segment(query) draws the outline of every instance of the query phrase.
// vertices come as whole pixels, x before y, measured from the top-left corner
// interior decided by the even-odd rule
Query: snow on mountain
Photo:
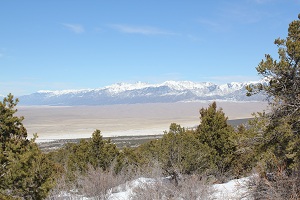
[[[214,84],[212,83],[207,82],[197,83],[189,81],[167,81],[160,85],[162,85],[167,86],[173,89],[178,90],[188,90],[203,89],[212,85]]]
[[[93,90],[91,89],[83,89],[79,90],[53,90],[55,91],[47,90],[41,90],[36,93],[45,94],[46,94],[50,96],[57,96],[69,94],[78,94],[88,92]]]
[[[42,90],[32,94],[19,97],[20,101],[20,104],[27,105],[97,105],[120,104],[147,103],[158,103],[171,102],[188,101],[211,100],[247,101],[262,100],[262,96],[257,95],[253,97],[246,97],[246,93],[245,86],[249,84],[256,84],[260,82],[247,82],[243,83],[235,82],[219,85],[207,82],[175,81],[167,81],[160,84],[151,84],[142,82],[138,82],[133,84],[127,83],[118,83],[108,86],[102,88],[94,89],[66,90],[54,91]]]
[[[133,90],[140,89],[152,86],[152,85],[146,83],[140,82],[138,82],[134,84],[124,83],[117,83],[106,87],[103,89],[107,89],[109,92],[117,94],[118,93],[123,92],[127,90]]]

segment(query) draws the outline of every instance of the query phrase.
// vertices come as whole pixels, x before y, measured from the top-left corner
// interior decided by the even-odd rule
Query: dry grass
[[[300,173],[298,172],[293,174],[289,176],[287,176],[285,172],[281,172],[283,173],[273,173],[268,174],[265,176],[254,176],[248,181],[249,194],[248,196],[255,200],[267,199],[268,200],[299,200],[300,198]]]
[[[105,172],[101,169],[99,168],[95,169],[91,166],[89,166],[87,174],[83,175],[81,175],[78,179],[78,189],[80,194],[86,197],[93,197],[93,199],[98,200],[103,200],[108,199],[111,193],[113,188],[124,183],[125,181],[122,176],[118,176],[114,175],[114,173],[110,171]]]
[[[108,199],[112,192],[114,187],[121,185],[125,183],[127,179],[123,174],[115,175],[112,171],[104,171],[100,168],[93,168],[90,164],[88,167],[87,173],[83,174],[76,174],[77,178],[74,183],[66,182],[64,177],[58,179],[56,187],[52,189],[47,200],[74,200],[81,199],[85,197],[91,198],[95,200],[104,200]]]
[[[141,199],[146,200],[167,200],[178,199],[201,200],[206,200],[213,199],[212,195],[214,191],[212,187],[206,184],[206,183],[200,176],[194,175],[190,175],[192,176],[188,176],[182,177],[179,181],[178,186],[176,186],[167,179],[158,179],[154,182],[146,182],[133,189],[133,193],[130,199],[137,200]]]

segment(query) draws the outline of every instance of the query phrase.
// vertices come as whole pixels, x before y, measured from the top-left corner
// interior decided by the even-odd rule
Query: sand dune
[[[162,134],[164,130],[168,130],[169,125],[174,122],[186,127],[191,127],[199,124],[199,108],[206,107],[212,102],[189,102],[187,103],[161,103],[143,104],[121,105],[93,106],[77,106],[73,107],[47,106],[18,106],[18,115],[25,117],[24,123],[31,137],[33,133],[38,133],[38,141],[42,141],[56,139],[85,138],[91,137],[92,132],[96,129],[100,129],[104,136],[136,135],[155,134]],[[216,106],[222,107],[226,115],[231,119],[247,118],[251,117],[251,113],[261,111],[266,108],[267,104],[263,102],[218,102]]]

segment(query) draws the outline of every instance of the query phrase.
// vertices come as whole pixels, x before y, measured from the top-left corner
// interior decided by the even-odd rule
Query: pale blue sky
[[[14,0],[1,0],[0,5],[0,94],[5,95],[10,92],[16,95],[28,94],[40,90],[52,90],[98,88],[118,82],[124,82],[133,83],[137,81],[152,83],[158,83],[169,80],[186,80],[198,82],[207,81],[218,83],[255,80],[259,79],[255,68],[267,52],[277,57],[277,49],[273,42],[278,37],[286,37],[288,25],[291,21],[296,19],[300,10],[300,0],[225,0],[204,1],[196,0],[64,0],[51,0],[47,1],[35,0],[18,1]]]

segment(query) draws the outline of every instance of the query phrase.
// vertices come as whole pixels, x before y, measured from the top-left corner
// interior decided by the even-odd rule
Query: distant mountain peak
[[[109,86],[103,87],[105,88],[100,88],[100,90],[102,89],[106,89],[110,91],[111,92],[116,93],[123,92],[127,90],[131,90],[140,89],[147,87],[151,86],[150,85],[150,84],[142,82],[138,81],[140,82],[133,83],[135,84],[125,83],[119,83],[113,84]]]
[[[64,90],[58,90],[54,91],[46,90],[41,90],[32,94],[19,97],[20,101],[20,104],[29,105],[97,105],[120,104],[147,103],[155,103],[159,102],[164,103],[170,102],[189,101],[217,100],[238,101],[246,101],[261,100],[264,98],[259,95],[252,97],[246,97],[246,91],[245,86],[249,84],[255,84],[264,82],[264,80],[253,82],[233,82],[219,85],[209,82],[176,81],[168,81],[158,84],[151,84],[143,82],[129,83],[117,83],[105,87],[94,89]]]

